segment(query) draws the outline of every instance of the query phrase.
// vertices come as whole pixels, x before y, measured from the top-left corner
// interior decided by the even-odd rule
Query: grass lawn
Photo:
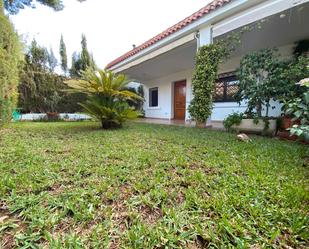
[[[98,129],[98,125],[92,122],[70,123],[17,123],[0,130],[0,248],[24,247],[67,248],[192,248],[218,247],[261,248],[269,247],[284,248],[304,248],[309,246],[308,216],[309,212],[309,167],[305,163],[309,148],[303,145],[261,137],[253,137],[253,141],[247,144],[237,141],[232,134],[201,129],[130,123],[120,130],[105,131]]]

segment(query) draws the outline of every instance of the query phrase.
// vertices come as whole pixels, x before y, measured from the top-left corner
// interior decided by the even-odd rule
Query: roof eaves
[[[148,40],[142,44],[138,46],[132,50],[119,57],[111,62],[106,66],[106,69],[109,69],[121,62],[135,55],[141,51],[153,45],[163,39],[180,30],[204,16],[230,2],[234,0],[215,0],[210,3],[198,11],[186,18],[174,25],[162,32],[156,36]]]

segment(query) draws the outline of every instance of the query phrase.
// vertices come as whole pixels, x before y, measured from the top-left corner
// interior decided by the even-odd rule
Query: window
[[[220,76],[218,82],[216,82],[215,90],[213,96],[214,102],[234,102],[235,100],[234,95],[238,92],[239,86],[238,84],[239,82],[237,78],[234,73],[227,73]]]
[[[158,107],[158,87],[154,87],[156,88],[150,88],[149,91],[149,107]]]

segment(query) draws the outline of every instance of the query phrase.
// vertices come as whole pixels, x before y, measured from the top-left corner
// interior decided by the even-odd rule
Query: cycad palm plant
[[[73,79],[65,82],[70,88],[69,92],[78,92],[87,94],[87,100],[83,103],[79,103],[89,115],[100,121],[103,129],[106,129],[114,127],[119,127],[128,119],[133,119],[137,117],[139,113],[128,105],[127,100],[136,101],[142,100],[140,96],[132,92],[125,89],[129,82],[130,82],[126,76],[122,74],[115,74],[110,71],[100,70],[96,72],[95,70],[89,69],[82,73],[82,79]]]

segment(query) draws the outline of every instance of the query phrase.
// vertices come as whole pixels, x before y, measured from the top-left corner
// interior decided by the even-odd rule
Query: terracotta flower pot
[[[292,137],[289,132],[290,131],[278,131],[278,134],[277,135],[279,138],[288,140],[295,141],[297,140],[297,136],[293,135]]]
[[[293,122],[292,117],[286,116],[285,115],[282,119],[281,129],[284,130],[286,130],[290,128],[294,125],[299,124],[299,121],[294,121]]]
[[[205,128],[206,126],[206,122],[202,122],[196,121],[196,127],[199,128]]]
[[[59,119],[59,113],[55,112],[48,112],[46,113],[48,121],[58,121]]]

